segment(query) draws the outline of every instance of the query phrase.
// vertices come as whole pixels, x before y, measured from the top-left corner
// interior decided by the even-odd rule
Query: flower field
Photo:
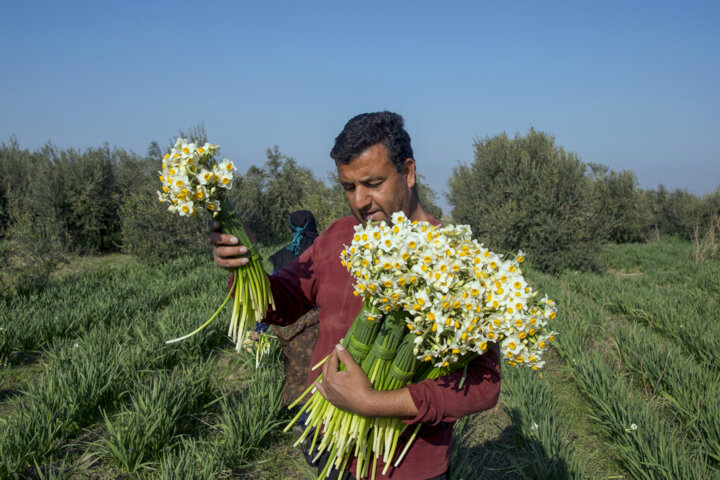
[[[314,478],[300,453],[291,447],[298,433],[281,433],[291,415],[281,408],[281,362],[277,346],[256,371],[253,356],[236,352],[222,320],[183,342],[167,345],[165,341],[191,331],[211,315],[223,297],[228,274],[215,266],[207,255],[166,261],[153,267],[134,261],[92,267],[59,276],[42,292],[0,306],[0,478],[208,478],[293,479]],[[558,303],[558,315],[549,325],[558,334],[541,375],[528,369],[503,368],[503,387],[498,407],[458,422],[451,478],[481,479],[568,478],[709,479],[720,477],[720,266],[717,261],[695,263],[691,243],[667,240],[657,243],[606,247],[603,256],[608,269],[603,274],[567,273],[554,277],[525,270],[529,279]]]

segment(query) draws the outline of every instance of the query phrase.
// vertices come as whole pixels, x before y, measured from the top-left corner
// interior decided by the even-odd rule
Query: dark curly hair
[[[404,128],[404,121],[401,115],[387,111],[359,114],[348,121],[339,135],[335,138],[335,143],[330,155],[335,161],[336,165],[346,165],[371,146],[381,143],[386,147],[389,157],[399,172],[401,172],[407,158],[414,158],[409,134]]]

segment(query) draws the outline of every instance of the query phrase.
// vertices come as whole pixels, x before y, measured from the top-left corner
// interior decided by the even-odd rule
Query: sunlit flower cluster
[[[541,298],[524,279],[521,268],[523,253],[507,258],[495,254],[471,238],[471,229],[465,225],[438,227],[425,222],[410,222],[402,212],[393,214],[391,226],[384,222],[356,226],[353,242],[342,251],[341,261],[355,279],[355,294],[369,300],[382,311],[403,310],[411,313],[407,327],[416,335],[416,353],[420,360],[430,362],[437,368],[455,364],[467,353],[483,353],[493,341],[499,344],[503,356],[511,366],[523,365],[537,369],[543,366],[542,355],[555,333],[546,331],[547,320],[556,317],[555,303],[546,296]]]
[[[159,178],[162,183],[162,191],[157,192],[160,201],[170,203],[168,210],[184,216],[196,215],[198,207],[204,207],[213,212],[219,211],[222,199],[223,192],[231,188],[233,183],[233,173],[236,169],[232,162],[225,158],[219,161],[215,160],[215,155],[219,153],[219,146],[207,143],[201,146],[189,142],[183,138],[178,138],[174,146],[169,153],[164,156]]]

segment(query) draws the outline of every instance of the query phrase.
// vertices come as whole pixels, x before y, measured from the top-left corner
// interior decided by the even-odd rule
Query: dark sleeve
[[[500,390],[501,378],[499,347],[496,343],[489,350],[469,363],[466,378],[461,390],[457,388],[461,380],[463,373],[462,369],[432,380],[425,380],[408,386],[409,391],[418,412],[415,418],[403,421],[410,425],[421,423],[435,425],[441,422],[449,422],[474,413],[492,408],[497,402]]]
[[[315,250],[312,245],[297,258],[286,265],[275,274],[269,276],[275,307],[270,309],[265,318],[264,323],[279,325],[290,325],[315,306],[316,290],[315,267],[314,256]]]
[[[273,273],[277,273],[279,271],[295,259],[296,257],[293,253],[286,248],[282,248],[269,257],[273,265]]]

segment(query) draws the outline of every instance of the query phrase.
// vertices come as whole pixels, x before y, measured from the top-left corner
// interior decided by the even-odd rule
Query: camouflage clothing
[[[314,308],[308,312],[294,323],[285,327],[275,325],[271,329],[281,342],[284,361],[283,406],[287,406],[298,398],[307,387],[308,375],[308,367],[310,363],[311,355],[317,341],[319,330],[318,322],[319,318],[318,309]]]

